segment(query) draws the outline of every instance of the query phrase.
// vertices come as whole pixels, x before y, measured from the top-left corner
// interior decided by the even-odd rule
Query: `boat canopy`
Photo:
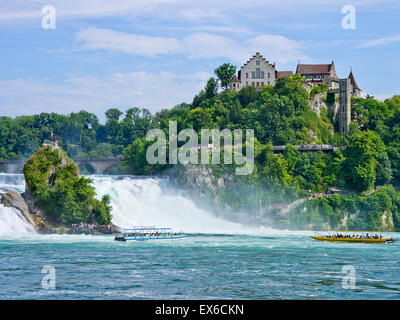
[[[153,226],[147,227],[141,226],[137,226],[139,227],[135,227],[127,229],[123,229],[123,230],[128,231],[135,231],[152,230],[171,230],[171,228],[158,228]]]
[[[329,230],[326,232],[333,232],[350,233],[383,233],[383,231],[358,231],[342,230]]]

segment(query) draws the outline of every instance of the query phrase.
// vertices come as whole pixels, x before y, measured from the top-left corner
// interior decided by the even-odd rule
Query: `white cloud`
[[[398,34],[396,35],[387,37],[383,37],[376,39],[366,41],[360,44],[357,48],[363,48],[379,46],[388,44],[400,42],[400,34]]]
[[[190,9],[185,9],[181,11],[180,16],[188,20],[197,21],[213,18],[223,19],[224,17],[222,13],[221,13],[217,10],[210,8],[206,9],[202,9],[192,8]]]
[[[74,77],[61,82],[54,82],[48,79],[20,79],[0,81],[0,114],[14,116],[22,114],[36,114],[42,112],[51,112],[64,113],[75,112],[83,109],[95,113],[103,119],[105,110],[111,107],[117,107],[123,110],[129,107],[135,106],[148,108],[151,112],[158,111],[163,108],[169,108],[182,102],[191,102],[195,94],[205,85],[205,81],[211,76],[205,72],[199,72],[189,77],[168,72],[150,73],[143,71],[127,73],[115,73],[105,78],[91,77]]]
[[[161,54],[169,54],[179,52],[180,42],[176,38],[166,37],[153,37],[142,35],[129,34],[115,31],[108,29],[89,28],[79,31],[76,35],[76,39],[81,42],[83,42],[83,49],[94,50],[100,49],[112,51],[118,51],[130,54],[134,54],[154,57],[155,56]]]
[[[156,37],[119,32],[108,29],[88,28],[80,31],[76,34],[76,38],[82,45],[82,49],[115,51],[138,55],[153,57],[161,55],[179,54],[183,54],[192,59],[201,58],[228,58],[235,62],[242,63],[250,57],[256,52],[261,52],[269,60],[285,66],[300,59],[303,61],[310,61],[310,58],[304,54],[305,44],[301,42],[278,35],[263,34],[250,38],[246,38],[242,41],[238,40],[234,40],[225,36],[209,33],[202,32],[194,33],[181,39],[168,37]]]

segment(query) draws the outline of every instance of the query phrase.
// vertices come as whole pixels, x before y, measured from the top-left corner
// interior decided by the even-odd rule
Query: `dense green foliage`
[[[108,195],[103,196],[101,201],[95,198],[96,193],[93,186],[90,185],[91,180],[87,178],[79,176],[76,164],[72,161],[59,149],[53,149],[49,146],[43,146],[34,154],[30,158],[25,164],[23,169],[26,182],[36,201],[48,216],[58,223],[65,224],[88,222],[92,216],[95,222],[104,225],[110,224],[111,220],[110,211],[111,213],[110,200]]]
[[[361,194],[335,195],[324,197],[309,201],[298,207],[293,214],[291,214],[287,223],[290,227],[300,229],[306,229],[325,230],[333,227],[348,230],[397,230],[400,225],[400,194],[391,186],[381,188],[377,191],[369,195]]]
[[[42,144],[45,139],[49,139],[52,130],[61,147],[72,157],[106,157],[120,155],[123,149],[138,137],[143,137],[151,126],[152,116],[147,109],[132,108],[127,110],[122,118],[122,112],[117,109],[113,108],[106,112],[107,119],[104,125],[100,123],[96,115],[85,111],[63,115],[52,113],[43,113],[31,116],[19,116],[14,119],[9,117],[0,117],[0,159],[26,158],[33,154]]]

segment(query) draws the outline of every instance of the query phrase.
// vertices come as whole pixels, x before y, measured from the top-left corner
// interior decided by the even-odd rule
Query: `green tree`
[[[217,95],[218,91],[218,81],[212,77],[207,81],[207,82],[205,90],[205,96],[207,99],[211,99],[215,97]]]
[[[124,112],[122,112],[116,108],[109,108],[105,113],[107,120],[114,120],[119,121],[120,118],[123,113]]]
[[[239,92],[239,100],[242,106],[247,107],[250,103],[254,102],[258,99],[259,95],[254,87],[250,86],[244,86]]]
[[[160,164],[149,164],[146,157],[147,150],[155,141],[147,141],[145,137],[137,139],[131,144],[123,150],[123,155],[125,159],[123,166],[127,169],[129,173],[133,174],[142,175],[147,175],[152,173],[157,172],[166,167],[166,165]]]
[[[343,173],[344,179],[349,186],[359,191],[366,191],[374,188],[376,177],[376,169],[378,162],[379,155],[385,152],[385,147],[379,136],[375,132],[367,130],[368,131],[363,131],[354,136],[349,136],[347,142],[346,148],[343,153],[345,157],[343,164]]]
[[[231,81],[233,77],[236,73],[236,66],[233,65],[229,63],[225,63],[216,69],[215,68],[214,72],[217,76],[219,79],[222,87],[226,88],[224,89],[226,90],[230,81]]]

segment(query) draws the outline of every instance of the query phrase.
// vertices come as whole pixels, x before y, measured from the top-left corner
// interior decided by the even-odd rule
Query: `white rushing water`
[[[32,225],[28,223],[22,214],[18,210],[11,208],[4,207],[1,203],[0,205],[0,236],[22,236],[35,234],[36,232]],[[22,174],[10,174],[0,173],[0,195],[10,190],[14,190],[20,193],[24,191],[25,187],[24,178]]]
[[[5,207],[0,203],[0,236],[21,236],[35,234],[36,232],[32,225],[28,223],[21,213],[17,210],[13,208],[9,208]]]
[[[14,174],[0,173],[0,195],[5,192],[9,190],[14,190],[20,193],[24,192],[25,186],[24,176],[21,174]]]
[[[176,188],[165,179],[142,177],[116,176],[90,176],[99,198],[104,194],[110,194],[112,205],[112,222],[123,228],[128,228],[139,225],[165,227],[170,227],[177,231],[181,231],[189,233],[241,234],[252,234],[256,235],[271,234],[282,234],[282,232],[263,227],[254,227],[246,226],[219,218],[212,213],[198,207],[183,191]],[[27,223],[19,211],[1,206],[0,211],[0,235],[23,234],[35,232],[33,228]],[[0,174],[0,194],[10,189],[23,192],[25,185],[23,175],[19,174]]]
[[[101,176],[103,177],[92,177],[98,195],[109,194],[111,198],[113,207],[112,214],[112,220],[116,225],[126,228],[138,225],[170,227],[178,231],[182,231],[192,233],[245,233],[242,225],[218,218],[214,214],[200,208],[180,190],[179,190],[170,185],[167,180],[155,178],[145,178],[121,177],[117,179],[113,177]]]

